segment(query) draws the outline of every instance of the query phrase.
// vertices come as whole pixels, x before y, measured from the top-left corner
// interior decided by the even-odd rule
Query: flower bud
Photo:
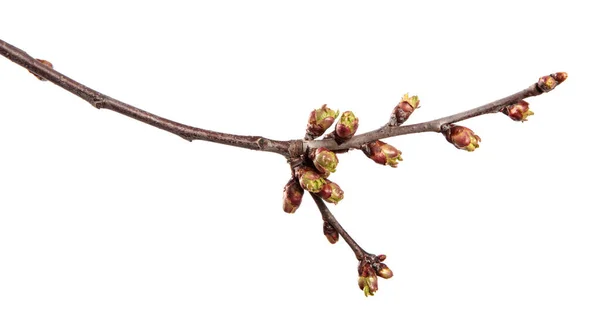
[[[409,96],[407,92],[403,97],[401,101],[394,109],[393,114],[393,118],[395,121],[394,125],[400,125],[404,123],[410,116],[419,106],[420,101],[418,96]]]
[[[388,268],[386,264],[382,263],[379,263],[377,271],[377,276],[387,279],[391,278],[393,276],[393,272]]]
[[[321,108],[313,110],[310,114],[306,131],[306,139],[314,139],[322,135],[334,122],[340,111],[335,111],[329,108],[327,108],[325,103]]]
[[[306,167],[301,167],[296,172],[296,176],[298,179],[301,187],[306,190],[313,193],[317,193],[321,191],[326,182],[316,171],[310,168]]]
[[[336,125],[334,134],[334,138],[337,143],[341,144],[351,138],[356,132],[358,128],[358,118],[354,114],[354,113],[350,111],[345,111],[341,116]]]
[[[324,221],[323,226],[323,232],[327,239],[331,244],[335,244],[339,239],[339,234],[328,222]]]
[[[450,124],[448,128],[443,133],[446,138],[448,142],[452,143],[456,148],[464,150],[471,152],[478,148],[481,140],[479,136],[475,135],[471,129],[461,126]]]
[[[401,152],[394,147],[388,144],[378,140],[369,143],[363,146],[362,150],[365,154],[368,157],[377,163],[383,165],[388,165],[392,167],[397,167],[399,161],[402,161]]]
[[[522,122],[527,121],[527,117],[534,114],[529,108],[529,105],[526,101],[522,100],[517,103],[510,105],[502,109],[502,112],[508,116],[513,120]]]
[[[46,60],[40,59],[34,59],[37,61],[50,68],[54,68],[53,67],[52,63]],[[46,79],[30,71],[31,75],[32,74],[40,80],[42,81],[46,81]]]
[[[309,154],[312,160],[315,167],[320,173],[325,175],[326,178],[330,173],[334,173],[338,164],[338,159],[335,153],[323,147],[313,150]]]
[[[344,193],[338,184],[326,179],[326,183],[321,190],[318,195],[327,202],[336,204],[340,202],[344,197]]]
[[[297,210],[301,203],[304,191],[295,179],[290,179],[284,188],[283,199],[283,208],[284,212],[289,213],[293,213]]]

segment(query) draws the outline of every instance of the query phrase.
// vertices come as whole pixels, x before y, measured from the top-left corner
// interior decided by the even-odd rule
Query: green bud
[[[359,123],[358,119],[354,114],[354,113],[350,111],[345,111],[341,116],[336,125],[334,134],[334,138],[339,145],[351,138],[356,132],[358,128],[358,123]]]
[[[327,202],[336,204],[340,202],[344,197],[344,193],[338,184],[326,179],[326,183],[323,187],[321,191],[319,192],[319,196]]]
[[[309,154],[311,158],[316,169],[327,177],[330,173],[334,173],[338,164],[338,159],[335,153],[323,147],[313,150]]]
[[[326,182],[317,171],[307,167],[301,167],[296,172],[296,177],[297,177],[301,187],[306,190],[313,193],[317,193],[321,191]]]
[[[314,139],[324,134],[325,131],[333,124],[339,113],[339,111],[335,111],[331,109],[326,107],[328,105],[324,104],[321,108],[313,110],[310,114],[306,131],[306,139]]]

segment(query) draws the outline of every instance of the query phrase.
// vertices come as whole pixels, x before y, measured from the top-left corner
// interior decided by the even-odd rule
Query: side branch
[[[440,132],[449,124],[486,114],[496,113],[506,106],[517,102],[526,98],[539,95],[545,92],[540,87],[538,82],[521,91],[506,97],[470,110],[426,122],[402,126],[385,126],[379,129],[355,136],[342,144],[338,144],[332,139],[326,139],[318,141],[305,141],[303,146],[307,149],[323,147],[333,151],[345,151],[349,149],[359,149],[365,144],[378,140],[396,136],[426,132]]]
[[[359,261],[363,260],[367,256],[372,256],[359,246],[357,242],[347,233],[341,225],[336,219],[331,212],[324,202],[318,195],[314,193],[310,193],[318,208],[321,214],[324,221],[330,224],[340,235],[354,252],[356,257]]]
[[[207,130],[186,125],[152,114],[103,94],[88,87],[56,71],[40,61],[35,59],[22,50],[10,44],[0,40],[0,54],[5,57],[28,70],[39,78],[49,81],[85,100],[98,109],[108,109],[119,113],[179,136],[189,141],[196,140],[201,140],[255,150],[274,152],[289,157],[289,149],[293,141],[279,141],[257,136],[249,136],[229,134]]]

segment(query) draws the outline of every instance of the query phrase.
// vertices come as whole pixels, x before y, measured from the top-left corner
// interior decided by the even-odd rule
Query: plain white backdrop
[[[567,70],[570,78],[553,92],[529,100],[535,114],[526,124],[514,123],[500,113],[464,122],[482,137],[481,148],[472,153],[456,150],[438,134],[414,135],[387,140],[403,151],[404,162],[396,169],[376,165],[358,152],[341,155],[338,170],[332,178],[346,191],[346,199],[331,210],[365,250],[386,254],[395,277],[382,281],[375,297],[366,299],[356,284],[356,260],[344,242],[331,246],[321,233],[321,217],[308,195],[296,215],[283,214],[280,193],[290,173],[282,156],[197,141],[193,143],[107,110],[99,110],[50,83],[38,81],[24,69],[0,57],[0,331],[339,331],[598,331],[600,327],[600,260],[598,200],[598,59],[595,12],[576,1],[496,2],[320,2],[242,1],[200,2],[171,1],[158,5],[147,2],[28,1],[2,4],[1,38],[39,58],[50,60],[57,70],[101,92],[173,120],[213,130],[286,139],[301,138],[309,111],[323,104],[357,113],[362,132],[381,126],[404,92],[419,94],[423,104],[409,122],[417,123],[472,108],[528,87],[544,74]]]

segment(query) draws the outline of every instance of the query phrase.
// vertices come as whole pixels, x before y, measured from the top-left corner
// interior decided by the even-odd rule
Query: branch
[[[310,193],[320,211],[324,222],[329,224],[338,232],[353,251],[359,263],[358,268],[358,284],[360,289],[364,292],[365,296],[373,295],[378,289],[378,277],[388,279],[392,277],[393,273],[383,261],[386,259],[386,255],[374,255],[367,252],[359,246],[343,228],[330,211],[322,199],[316,193]]]
[[[158,128],[179,136],[189,141],[196,140],[201,140],[255,150],[274,152],[288,157],[290,147],[294,141],[279,141],[257,136],[247,136],[230,134],[207,130],[186,125],[152,114],[103,94],[88,87],[54,70],[49,62],[35,59],[22,50],[10,44],[0,40],[0,54],[17,64],[25,68],[40,79],[49,81],[85,100],[98,109],[109,109]]]
[[[504,107],[518,102],[526,98],[539,95],[545,92],[540,86],[540,81],[523,90],[506,97],[473,109],[445,117],[412,125],[398,126],[387,125],[379,129],[355,136],[342,144],[338,144],[334,139],[326,139],[315,141],[304,142],[304,149],[310,149],[323,147],[333,151],[346,151],[349,149],[359,149],[365,144],[378,140],[391,137],[426,132],[442,132],[447,125],[482,115],[487,114],[497,113]]]
[[[395,148],[379,140],[390,137],[425,132],[442,132],[448,141],[461,150],[474,151],[481,139],[468,128],[453,125],[454,123],[482,115],[502,111],[514,121],[525,121],[527,116],[533,114],[524,99],[550,91],[567,78],[567,73],[558,73],[541,77],[538,82],[523,90],[504,98],[470,110],[434,120],[406,126],[402,125],[418,107],[419,101],[416,96],[410,97],[406,95],[394,110],[389,122],[381,128],[359,135],[353,136],[358,127],[358,118],[350,111],[344,112],[336,124],[334,132],[327,135],[321,140],[313,140],[322,135],[334,122],[339,112],[323,106],[311,112],[304,140],[277,141],[259,136],[243,136],[211,131],[182,124],[147,112],[100,93],[77,82],[54,70],[48,61],[33,58],[23,51],[5,42],[0,39],[0,54],[28,70],[41,80],[48,80],[85,100],[95,107],[109,109],[179,136],[187,140],[202,140],[254,150],[274,152],[287,157],[293,176],[284,187],[283,210],[288,213],[294,213],[300,206],[304,190],[309,191],[321,214],[324,222],[323,232],[331,243],[336,243],[340,235],[353,251],[358,261],[358,285],[366,296],[374,294],[378,288],[377,277],[391,278],[393,273],[383,262],[387,256],[370,254],[360,247],[338,222],[324,202],[335,203],[343,199],[344,193],[340,186],[326,178],[336,170],[338,162],[335,152],[340,153],[353,149],[362,149],[365,154],[376,163],[397,167],[401,152]]]

